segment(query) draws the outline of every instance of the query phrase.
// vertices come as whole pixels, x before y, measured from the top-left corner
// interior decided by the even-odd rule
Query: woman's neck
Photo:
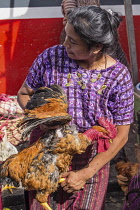
[[[115,60],[108,55],[107,55],[101,54],[103,55],[94,55],[94,57],[93,57],[88,60],[77,60],[76,63],[83,68],[89,70],[95,69],[100,70],[105,69],[115,64],[116,62],[116,60]]]

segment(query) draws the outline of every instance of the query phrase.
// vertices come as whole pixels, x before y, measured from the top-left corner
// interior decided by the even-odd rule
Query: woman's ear
[[[102,44],[96,44],[96,46],[94,46],[92,50],[93,54],[98,54],[101,50],[103,46]]]

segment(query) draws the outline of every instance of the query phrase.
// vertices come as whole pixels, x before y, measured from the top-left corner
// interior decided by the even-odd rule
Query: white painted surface
[[[59,6],[57,7],[24,7],[6,8],[0,8],[0,18],[1,20],[6,19],[27,19],[44,18],[62,18],[63,16],[61,11],[61,7]],[[107,10],[110,9],[111,9],[116,12],[118,12],[123,15],[125,15],[124,6],[122,5],[105,5],[101,7]],[[133,10],[133,15],[140,15],[140,5],[134,5],[132,6]]]

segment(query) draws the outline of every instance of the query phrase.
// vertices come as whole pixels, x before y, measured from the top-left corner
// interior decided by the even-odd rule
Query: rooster
[[[69,170],[69,166],[74,155],[83,153],[86,149],[92,142],[93,139],[99,142],[104,140],[107,148],[109,145],[109,140],[115,137],[116,133],[116,127],[110,122],[103,118],[99,119],[99,125],[91,128],[84,133],[80,133],[76,130],[76,126],[66,124],[71,120],[71,116],[66,113],[67,106],[66,97],[63,90],[60,86],[56,85],[52,85],[51,88],[44,87],[40,88],[36,91],[27,105],[27,109],[25,111],[25,119],[21,122],[21,126],[25,127],[23,134],[23,138],[29,134],[35,127],[44,123],[48,126],[53,126],[60,125],[60,127],[56,129],[51,129],[49,130],[33,144],[15,155],[13,155],[6,160],[2,166],[1,173],[2,177],[8,177],[20,184],[21,181],[23,187],[27,190],[36,190],[36,198],[42,206],[46,209],[51,209],[46,202],[49,194],[56,191],[59,184],[64,179],[61,179],[61,175],[65,172]]]
[[[125,194],[127,194],[129,185],[133,177],[139,173],[139,163],[133,163],[129,161],[127,162],[122,161],[118,162],[115,166],[116,170],[119,176],[120,175],[121,175],[120,179],[118,175],[118,182],[122,190]]]

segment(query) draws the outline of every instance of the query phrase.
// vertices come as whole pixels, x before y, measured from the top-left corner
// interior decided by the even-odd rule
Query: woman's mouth
[[[67,54],[75,54],[69,51],[67,51]]]

